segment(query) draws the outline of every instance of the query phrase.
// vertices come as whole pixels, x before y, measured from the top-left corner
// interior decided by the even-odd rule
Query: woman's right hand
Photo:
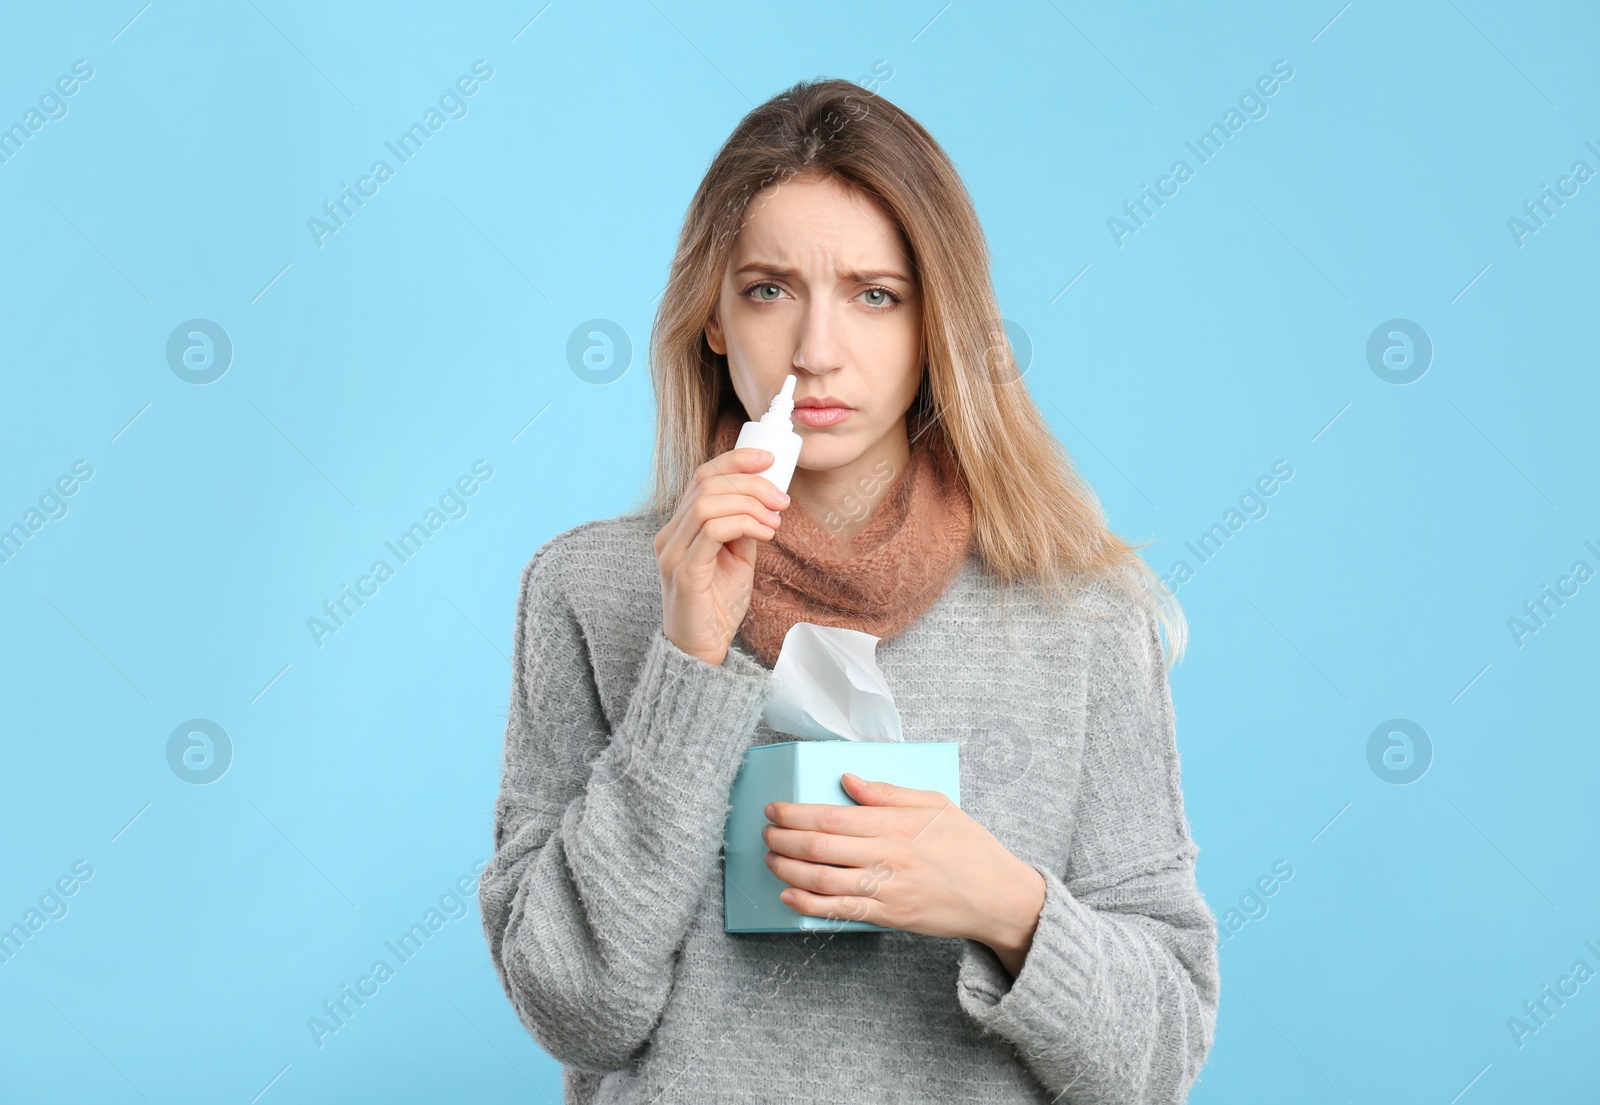
[[[673,516],[654,538],[662,586],[663,632],[681,651],[720,666],[749,606],[753,588],[757,541],[771,540],[790,498],[766,477],[758,474],[773,462],[770,451],[738,447],[701,464]]]

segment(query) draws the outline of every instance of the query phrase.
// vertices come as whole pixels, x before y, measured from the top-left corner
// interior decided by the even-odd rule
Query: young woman
[[[924,128],[885,99],[844,81],[801,82],[748,114],[716,157],[693,199],[652,336],[652,369],[658,400],[656,486],[637,512],[577,526],[539,548],[522,573],[504,771],[480,902],[492,960],[515,1010],[536,1041],[563,1065],[567,1102],[1180,1102],[1187,1096],[1212,1046],[1219,988],[1214,917],[1197,889],[1159,626],[1182,653],[1183,618],[1157,576],[1107,529],[1099,506],[1031,402],[1000,327],[981,227],[955,168]],[[962,799],[845,776],[852,807],[775,803],[767,810],[767,861],[796,913],[867,919],[888,932],[725,933],[719,859],[731,785],[748,746],[790,739],[759,721],[778,649],[797,620],[873,632],[908,740],[958,740]],[[788,496],[760,474],[772,457],[732,446],[742,422],[760,415],[791,373],[803,446]]]

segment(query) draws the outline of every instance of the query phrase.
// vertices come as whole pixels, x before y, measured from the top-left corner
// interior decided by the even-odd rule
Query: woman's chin
[[[862,455],[862,451],[841,442],[831,442],[814,443],[808,440],[802,449],[796,467],[797,472],[804,471],[815,473],[823,473],[846,467]]]

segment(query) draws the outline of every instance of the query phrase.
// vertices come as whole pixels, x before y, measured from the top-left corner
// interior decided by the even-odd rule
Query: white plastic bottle
[[[771,466],[755,474],[766,476],[781,491],[787,493],[803,442],[801,436],[793,430],[791,415],[794,407],[793,394],[797,377],[791,373],[786,378],[780,391],[772,400],[768,410],[758,421],[748,421],[743,425],[734,448],[757,448],[769,451],[775,459]]]

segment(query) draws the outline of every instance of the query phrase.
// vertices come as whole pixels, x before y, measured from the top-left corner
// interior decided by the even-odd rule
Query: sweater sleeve
[[[1213,1042],[1219,994],[1215,919],[1196,884],[1194,860],[1199,850],[1190,838],[1183,806],[1173,710],[1155,617],[1142,609],[1120,613],[1089,632],[1086,736],[1073,841],[1065,874],[1033,863],[1045,880],[1045,899],[1032,944],[1014,980],[987,944],[965,939],[958,972],[958,1002],[980,1027],[1008,1039],[1053,1101],[1066,1105],[1182,1103],[1198,1078]]]
[[[479,901],[491,959],[514,1009],[539,1046],[563,1064],[591,1071],[622,1070],[648,1039],[666,1006],[675,960],[719,857],[729,794],[746,740],[760,713],[772,673],[735,649],[717,667],[683,652],[655,627],[622,720],[610,729],[601,708],[587,640],[562,585],[563,577],[601,569],[575,566],[563,574],[559,552],[547,546],[530,560],[521,581],[502,781],[495,808],[492,856],[480,880]]]

